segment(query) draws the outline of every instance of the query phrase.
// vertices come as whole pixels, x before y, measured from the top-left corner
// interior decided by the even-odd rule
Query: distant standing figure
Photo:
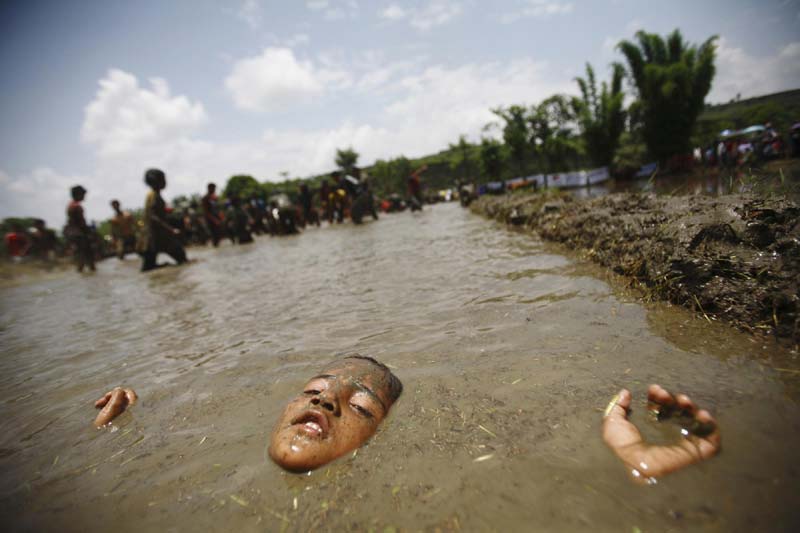
[[[78,185],[71,188],[71,193],[72,201],[68,204],[67,211],[67,223],[64,229],[64,235],[72,247],[76,265],[78,272],[82,272],[87,265],[91,271],[95,271],[95,260],[93,232],[86,222],[83,208],[80,203],[85,199],[87,191],[82,186]]]
[[[217,195],[215,194],[216,186],[213,182],[207,185],[207,194],[201,199],[204,219],[211,239],[214,246],[217,247],[223,236],[223,222],[219,212]]]
[[[423,172],[427,169],[427,165],[424,165],[410,174],[408,181],[408,186],[409,200],[413,210],[422,208],[422,189],[420,177]]]
[[[20,224],[14,223],[11,228],[11,231],[5,235],[5,243],[7,251],[10,257],[17,259],[24,257],[27,253],[30,247],[30,241],[28,237]]]
[[[166,186],[166,177],[163,171],[156,169],[148,169],[145,174],[145,182],[152,189],[147,195],[144,208],[142,241],[144,249],[142,254],[143,258],[142,272],[148,271],[157,268],[156,258],[159,252],[167,253],[179,264],[187,262],[185,250],[179,239],[180,230],[170,225],[166,219],[166,205],[160,193]]]
[[[115,216],[110,220],[111,228],[111,233],[116,253],[119,260],[124,259],[125,254],[135,252],[136,243],[135,226],[135,221],[132,215],[127,211],[121,211],[120,203],[117,199],[111,201],[111,205],[115,212]]]
[[[230,206],[228,210],[226,218],[229,224],[228,231],[231,238],[232,242],[240,244],[252,243],[253,239],[251,231],[251,220],[246,210],[242,207],[240,199],[236,196],[230,196]]]
[[[34,229],[31,233],[31,243],[30,254],[35,257],[44,261],[51,261],[58,245],[58,240],[53,230],[46,227],[45,221],[37,218],[34,222]]]

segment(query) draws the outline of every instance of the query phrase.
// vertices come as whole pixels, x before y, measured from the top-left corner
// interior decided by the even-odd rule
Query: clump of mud
[[[567,194],[549,193],[484,197],[471,205],[473,211],[507,223],[533,229],[545,240],[559,242],[582,252],[595,261],[633,279],[653,297],[690,307],[707,317],[720,317],[745,330],[770,334],[796,344],[800,339],[800,206],[782,197],[757,197],[752,195],[702,196],[657,196],[650,194],[621,193],[588,200],[577,200]]]

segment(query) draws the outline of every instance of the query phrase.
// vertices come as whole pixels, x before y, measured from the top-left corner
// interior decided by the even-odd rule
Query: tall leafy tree
[[[503,154],[503,145],[495,139],[483,138],[480,147],[480,157],[482,170],[483,174],[489,178],[495,180],[499,179],[503,168],[504,159]]]
[[[624,67],[619,64],[612,65],[612,77],[610,85],[605,82],[601,83],[601,88],[598,94],[594,70],[587,62],[586,69],[586,78],[577,77],[576,81],[580,89],[581,97],[572,99],[572,103],[587,153],[593,165],[600,166],[607,166],[611,164],[619,144],[619,139],[625,128],[626,114],[624,107],[624,93],[622,89],[622,83],[624,76]]]
[[[525,174],[527,170],[527,162],[531,153],[530,136],[528,121],[528,113],[525,107],[518,105],[512,105],[507,108],[498,108],[490,110],[503,121],[502,128],[503,139],[511,157],[516,167],[516,171],[521,175]]]
[[[242,198],[249,198],[254,195],[258,195],[261,191],[261,187],[258,181],[250,175],[236,175],[229,178],[224,189],[224,195],[229,198],[234,196]]]
[[[546,99],[539,104],[532,107],[528,115],[528,120],[532,144],[539,159],[541,166],[545,172],[560,172],[565,170],[580,156],[580,146],[574,132],[575,117],[568,98],[562,95],[555,95]]]
[[[691,149],[690,139],[697,119],[704,106],[704,100],[710,89],[715,73],[716,35],[710,38],[698,47],[685,42],[680,32],[676,29],[664,39],[659,35],[638,31],[635,37],[635,42],[624,40],[617,45],[628,63],[628,73],[637,90],[641,109],[643,138],[650,154],[661,162],[666,162],[672,155],[688,153]]]
[[[459,179],[471,180],[472,176],[473,158],[473,146],[467,140],[465,135],[460,135],[457,144],[449,143],[449,150],[455,154],[449,163],[452,170],[457,172]]]
[[[354,151],[352,147],[344,149],[337,149],[335,161],[336,165],[345,172],[350,173],[357,162],[359,157],[358,153]]]

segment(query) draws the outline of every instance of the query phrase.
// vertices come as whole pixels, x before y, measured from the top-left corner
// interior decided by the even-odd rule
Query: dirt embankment
[[[595,261],[633,279],[652,296],[690,307],[707,317],[720,317],[747,331],[773,335],[797,345],[800,339],[800,206],[783,198],[762,198],[746,195],[732,195],[717,197],[687,196],[660,196],[625,193],[578,201],[568,195],[546,194],[485,196],[472,204],[473,211],[495,219],[534,230],[545,240],[559,242],[584,253]]]

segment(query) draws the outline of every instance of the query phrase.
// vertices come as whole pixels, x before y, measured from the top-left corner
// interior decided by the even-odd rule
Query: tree
[[[228,179],[224,191],[224,196],[228,198],[234,197],[244,198],[248,198],[261,193],[261,186],[257,180],[251,176],[247,175],[235,175]]]
[[[528,115],[528,120],[531,136],[531,143],[539,158],[545,172],[561,172],[567,170],[571,160],[574,164],[580,155],[580,148],[578,140],[575,136],[573,129],[575,118],[568,98],[562,95],[555,95],[546,99],[539,104],[532,107]]]
[[[641,109],[643,139],[651,156],[664,163],[672,156],[691,152],[690,141],[697,118],[704,107],[704,100],[710,89],[715,73],[715,35],[698,47],[684,42],[681,33],[676,29],[665,40],[661,36],[640,31],[636,35],[636,42],[624,40],[617,45],[628,63],[628,74],[637,90]]]
[[[622,90],[622,82],[624,75],[624,67],[619,64],[612,65],[612,78],[610,87],[606,82],[602,82],[600,94],[598,95],[594,71],[588,62],[586,68],[586,79],[579,77],[575,79],[581,91],[581,98],[572,98],[572,103],[587,153],[593,165],[598,166],[610,166],[619,145],[619,139],[625,128],[626,118],[626,113],[624,109],[624,94]]]
[[[457,173],[459,179],[468,181],[472,180],[473,153],[473,146],[466,139],[466,135],[460,135],[457,144],[449,144],[449,148],[451,152],[455,152],[455,156],[450,161],[450,168]]]
[[[378,160],[370,170],[371,187],[377,192],[382,195],[387,195],[393,193],[403,194],[406,189],[406,180],[413,170],[411,163],[407,158],[401,156],[397,158],[389,161]]]
[[[351,173],[356,164],[359,157],[358,153],[354,151],[352,147],[344,149],[337,149],[336,154],[335,163],[340,169],[346,173]]]
[[[498,180],[501,174],[503,166],[503,156],[501,143],[495,139],[483,138],[481,143],[480,150],[481,165],[483,174],[491,179]]]
[[[513,105],[506,108],[498,108],[490,110],[504,122],[502,132],[504,141],[509,151],[511,158],[515,163],[516,169],[520,176],[524,176],[527,170],[526,161],[531,150],[527,111],[525,107],[518,105]]]

